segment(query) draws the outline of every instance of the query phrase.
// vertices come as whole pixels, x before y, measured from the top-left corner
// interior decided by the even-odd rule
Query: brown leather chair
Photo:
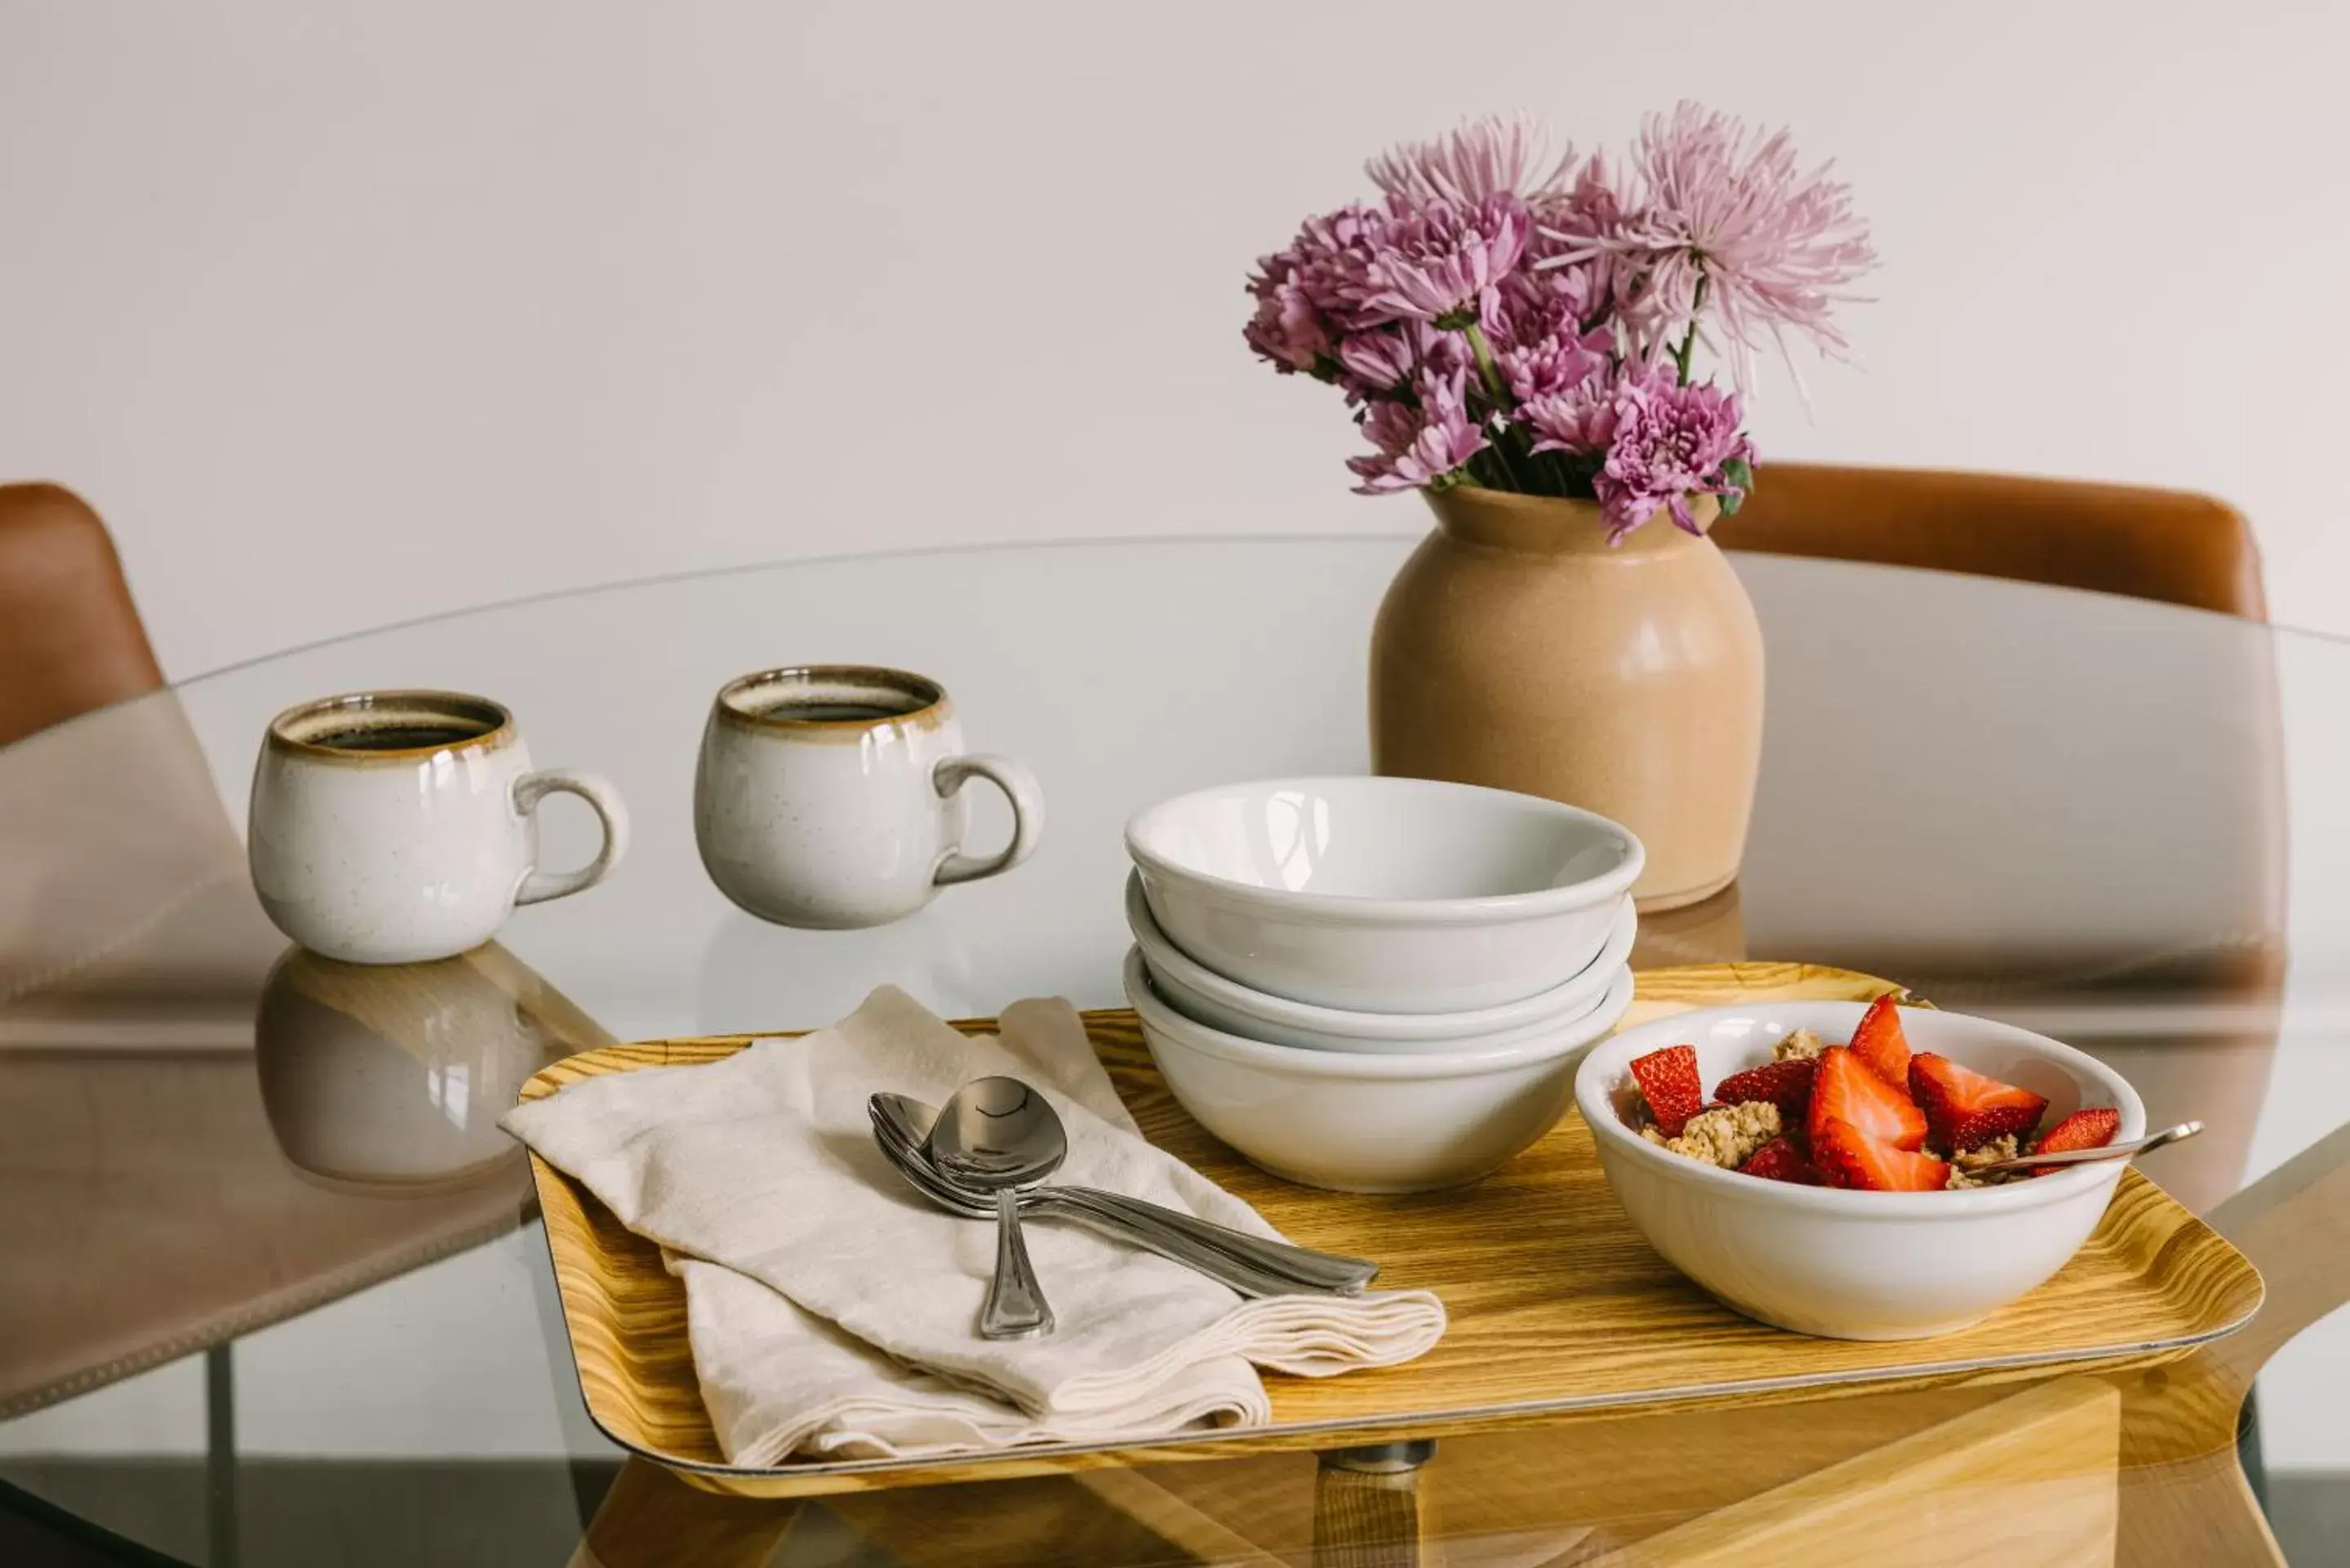
[[[2244,516],[2220,500],[2187,492],[1994,474],[1771,462],[1758,471],[1756,491],[1736,516],[1720,522],[1713,535],[1726,548],[1920,567],[2102,591],[2265,620],[2266,613],[2258,547]]]
[[[52,483],[0,485],[0,747],[79,713],[154,691],[163,682],[110,539],[98,514],[76,494]]]

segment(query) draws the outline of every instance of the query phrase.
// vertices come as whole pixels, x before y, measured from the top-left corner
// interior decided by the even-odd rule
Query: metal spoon
[[[1377,1274],[1380,1265],[1369,1260],[1320,1251],[1234,1230],[1186,1212],[1119,1193],[1081,1186],[1063,1184],[1033,1188],[1023,1193],[1023,1203],[1053,1202],[1056,1208],[1084,1205],[1122,1221],[1158,1233],[1170,1233],[1212,1253],[1224,1256],[1306,1290],[1342,1294],[1358,1293]],[[921,1102],[889,1093],[870,1097],[877,1127],[886,1127],[892,1137],[910,1149],[922,1148],[938,1112]]]
[[[1269,1268],[1246,1246],[1224,1246],[1224,1237],[1253,1244],[1258,1239],[1196,1220],[1196,1231],[1161,1221],[1159,1214],[1191,1221],[1191,1216],[1148,1203],[1108,1204],[1112,1195],[1086,1187],[1029,1187],[1019,1193],[1022,1220],[1064,1220],[1174,1262],[1246,1295],[1357,1295],[1367,1262],[1334,1284],[1300,1277],[1276,1252]],[[892,1116],[880,1101],[896,1096],[874,1096],[868,1105],[876,1147],[912,1188],[945,1210],[975,1221],[995,1217],[994,1196],[956,1186],[924,1153],[920,1136],[910,1136],[901,1116]],[[931,1106],[906,1100],[920,1114],[913,1125],[929,1134]],[[1324,1254],[1265,1243],[1316,1261]]]
[[[1041,1181],[1061,1165],[1067,1153],[1066,1132],[1056,1114],[1042,1096],[1016,1079],[991,1075],[965,1085],[952,1096],[931,1127],[924,1152],[940,1170],[955,1182],[993,1194],[998,1232],[996,1264],[981,1314],[980,1334],[998,1341],[1051,1334],[1055,1321],[1036,1278],[1021,1234],[1017,1188]]]
[[[1079,1225],[1121,1243],[1154,1252],[1216,1280],[1248,1298],[1304,1293],[1336,1293],[1263,1271],[1231,1254],[1201,1247],[1178,1233],[1145,1226],[1047,1189],[1029,1189],[1017,1194],[1024,1220],[1054,1219]],[[947,1212],[975,1220],[994,1217],[993,1198],[952,1185],[916,1147],[900,1143],[878,1115],[875,1118],[876,1141],[884,1157],[921,1196]]]
[[[2095,1147],[2039,1155],[2028,1155],[1993,1162],[1975,1168],[1975,1174],[1991,1171],[2025,1170],[2132,1158],[2139,1155],[2193,1137],[2204,1130],[2200,1120],[2189,1120],[2141,1138]]]
[[[1078,1202],[1155,1233],[1172,1233],[1214,1253],[1228,1255],[1247,1266],[1309,1291],[1344,1294],[1357,1293],[1378,1274],[1379,1264],[1365,1259],[1325,1252],[1250,1234],[1128,1195],[1073,1185],[1032,1188],[1023,1200],[1048,1198]],[[924,1148],[939,1113],[921,1102],[899,1095],[885,1093],[871,1096],[870,1106],[878,1127],[886,1122],[899,1140],[910,1148]]]

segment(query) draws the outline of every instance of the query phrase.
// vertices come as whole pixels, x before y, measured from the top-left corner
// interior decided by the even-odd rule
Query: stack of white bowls
[[[1284,779],[1218,786],[1149,806],[1128,822],[1127,913],[1137,944],[1128,957],[1124,985],[1157,1064],[1179,1101],[1211,1131],[1274,1175],[1318,1187],[1365,1192],[1410,1192],[1454,1186],[1483,1176],[1542,1136],[1566,1108],[1580,1057],[1612,1030],[1631,1000],[1632,888],[1645,858],[1637,837],[1607,818],[1547,800],[1458,784],[1369,776]]]

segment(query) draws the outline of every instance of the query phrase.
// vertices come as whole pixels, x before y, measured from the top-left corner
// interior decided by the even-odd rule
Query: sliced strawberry
[[[1828,1046],[1818,1058],[1809,1113],[1810,1136],[1815,1144],[1824,1122],[1839,1118],[1862,1133],[1910,1151],[1921,1147],[1928,1129],[1925,1116],[1904,1093],[1877,1075],[1851,1049]]]
[[[1918,1053],[1910,1059],[1909,1087],[1938,1144],[1952,1151],[1969,1149],[2010,1133],[2022,1137],[2037,1127],[2048,1106],[2044,1097],[1970,1070],[1935,1053]]]
[[[2109,1145],[2117,1134],[2121,1120],[2118,1109],[2112,1107],[2089,1107],[2075,1112],[2062,1120],[2040,1141],[2034,1152],[2054,1153],[2100,1147]]]
[[[1822,1174],[1788,1137],[1782,1137],[1773,1139],[1754,1152],[1738,1169],[1742,1173],[1764,1179],[1809,1185],[1822,1185]]]
[[[1716,1088],[1715,1098],[1728,1104],[1767,1102],[1778,1106],[1788,1126],[1801,1125],[1808,1107],[1817,1062],[1807,1059],[1792,1059],[1773,1062],[1725,1077]]]
[[[1888,993],[1873,1001],[1849,1040],[1849,1048],[1884,1081],[1907,1092],[1909,1085],[1908,1072],[1910,1051],[1904,1035],[1897,1005]]]
[[[1667,1138],[1679,1136],[1689,1119],[1703,1108],[1705,1101],[1693,1045],[1677,1044],[1640,1056],[1628,1064],[1645,1096],[1659,1130]]]
[[[1887,1141],[1873,1137],[1839,1117],[1831,1115],[1816,1125],[1813,1137],[1813,1160],[1829,1186],[1879,1191],[1924,1191],[1942,1189],[1948,1179],[1949,1165],[1929,1155],[1904,1150]]]
[[[2117,1134],[2120,1122],[2119,1111],[2113,1107],[2089,1107],[2075,1112],[2057,1123],[2040,1142],[2034,1153],[2054,1153],[2101,1147],[2110,1144]],[[2052,1175],[2064,1167],[2052,1167],[2033,1172],[2036,1176]]]

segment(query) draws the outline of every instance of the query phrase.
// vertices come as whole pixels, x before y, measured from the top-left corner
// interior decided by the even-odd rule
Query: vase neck
[[[1710,542],[1674,524],[1669,513],[1661,509],[1618,545],[1610,545],[1599,503],[1591,500],[1529,495],[1465,484],[1437,492],[1422,492],[1441,529],[1449,536],[1486,548],[1541,556],[1595,555],[1626,558],[1662,556],[1704,546]],[[1703,495],[1692,502],[1692,511],[1702,524],[1711,523],[1715,511],[1714,498]]]

